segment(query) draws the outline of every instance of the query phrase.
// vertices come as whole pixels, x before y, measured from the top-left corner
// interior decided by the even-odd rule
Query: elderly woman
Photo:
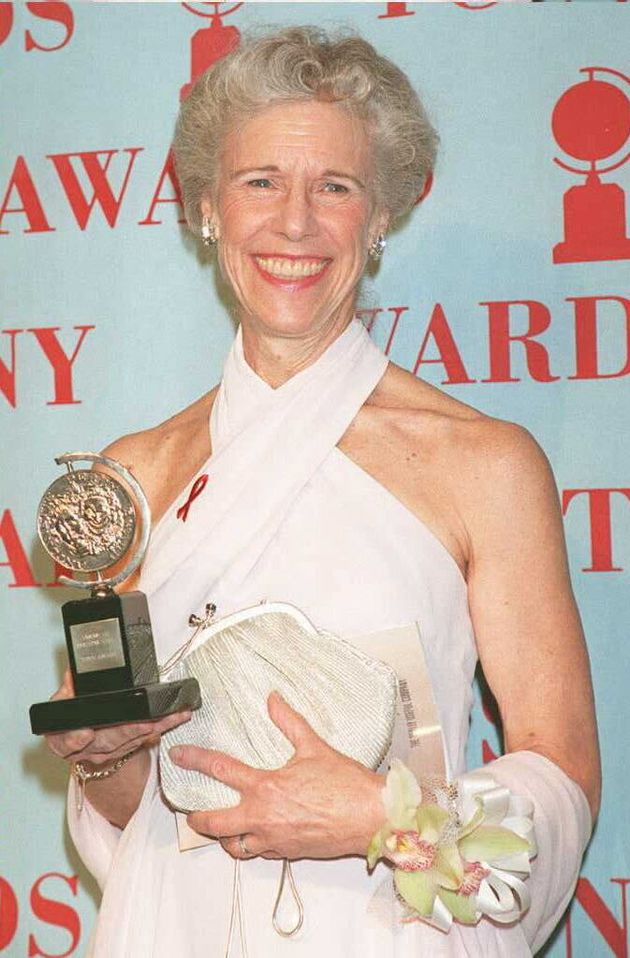
[[[569,580],[555,486],[544,455],[524,429],[486,417],[386,361],[354,318],[359,285],[370,258],[382,254],[387,232],[414,205],[434,164],[437,138],[417,97],[401,71],[359,38],[332,39],[305,27],[247,42],[201,77],[181,111],[174,148],[190,228],[215,250],[219,269],[234,293],[239,329],[219,386],[165,423],[114,443],[106,453],[130,466],[146,490],[157,525],[139,584],[150,598],[159,659],[165,661],[183,643],[188,615],[213,601],[218,618],[266,599],[290,601],[318,625],[360,643],[364,634],[417,622],[442,728],[446,768],[453,779],[463,774],[474,668],[479,657],[501,712],[507,754],[487,767],[498,784],[533,802],[538,851],[530,880],[531,905],[522,920],[501,926],[483,917],[476,925],[454,924],[448,935],[424,921],[403,921],[387,863],[368,871],[365,858],[370,838],[384,824],[383,777],[329,747],[279,696],[269,696],[269,716],[295,748],[288,765],[273,771],[255,770],[228,756],[190,746],[176,751],[174,760],[238,789],[241,804],[227,811],[197,812],[188,821],[197,833],[219,839],[181,853],[173,813],[160,791],[154,746],[161,733],[189,719],[185,714],[146,724],[51,736],[51,748],[88,772],[85,808],[78,815],[72,786],[68,813],[75,844],[103,887],[103,903],[89,954],[117,958],[217,956],[226,952],[235,858],[242,861],[238,893],[243,954],[309,956],[527,955],[546,940],[570,898],[599,800],[599,765],[588,660]],[[281,858],[292,860],[305,921],[290,941],[278,935],[271,924]],[[72,694],[67,681],[57,695]]]

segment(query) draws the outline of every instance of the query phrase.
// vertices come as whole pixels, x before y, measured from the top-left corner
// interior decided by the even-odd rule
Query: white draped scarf
[[[140,588],[149,595],[159,658],[171,653],[173,637],[182,635],[188,613],[200,610],[209,600],[221,607],[222,597],[229,601],[263,555],[298,496],[351,423],[384,374],[388,360],[373,343],[363,325],[355,319],[318,359],[275,390],[259,377],[245,361],[240,327],[225,364],[223,379],[214,402],[210,422],[212,454],[197,476],[208,475],[206,486],[192,503],[185,521],[176,516],[188,492],[171,505],[154,530],[144,565]],[[202,543],[203,563],[198,559]]]

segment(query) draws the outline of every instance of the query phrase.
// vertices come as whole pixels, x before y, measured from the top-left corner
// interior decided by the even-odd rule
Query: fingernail
[[[174,746],[169,749],[169,755],[172,761],[177,764],[183,757],[183,749],[179,746]]]

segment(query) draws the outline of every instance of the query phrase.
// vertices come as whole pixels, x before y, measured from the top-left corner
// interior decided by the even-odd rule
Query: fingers
[[[246,833],[238,836],[219,840],[223,848],[231,857],[236,859],[245,860],[256,857],[262,857],[268,859],[279,859],[284,857],[272,850],[267,849],[264,843],[254,833]]]
[[[239,836],[221,839],[220,843],[222,847],[232,858],[244,860],[255,856],[251,848],[252,836],[244,836]],[[242,846],[245,841],[245,847]]]
[[[227,785],[242,793],[255,787],[267,773],[251,767],[227,754],[190,745],[186,746],[171,747],[169,754],[174,763],[181,767],[198,771]],[[251,825],[251,816],[248,817],[241,804],[235,807],[213,811],[192,812],[187,818],[188,825],[198,833],[221,839],[235,838],[246,832]]]
[[[172,747],[169,752],[172,761],[179,766],[189,769],[199,771],[241,792],[245,789],[255,784],[260,779],[262,772],[222,752],[214,751],[191,745]]]
[[[152,745],[158,743],[162,734],[182,724],[190,719],[191,713],[187,711],[167,716],[163,719],[109,727],[97,730],[95,739],[86,750],[85,757],[97,764],[117,758],[144,745]]]
[[[224,850],[234,859],[246,860],[252,858],[259,857],[270,860],[278,860],[283,859],[285,855],[265,847],[265,843],[260,840],[254,833],[246,833],[245,834],[230,838],[220,839],[220,843]]]
[[[95,738],[95,731],[87,728],[66,733],[60,733],[50,734],[45,736],[48,746],[52,752],[62,758],[68,758],[76,754],[83,752]]]
[[[106,749],[100,745],[97,746],[97,739],[81,753],[70,756],[73,761],[80,761],[87,760],[94,764],[98,765],[114,761],[145,746],[148,746],[152,741],[152,736],[144,734],[130,739],[125,739],[114,745],[109,745]]]
[[[219,839],[235,838],[245,833],[251,823],[243,812],[240,805],[234,808],[211,811],[200,811],[191,813],[187,817],[187,824],[196,832]]]
[[[170,715],[158,720],[126,724],[95,729],[81,729],[46,736],[47,744],[55,754],[65,759],[76,761],[88,760],[98,765],[116,759],[144,745],[154,744],[163,733],[182,724],[191,718],[190,710]]]
[[[174,713],[154,722],[148,722],[144,724],[146,732],[160,735],[176,727],[189,721],[192,714],[190,710]]]
[[[302,753],[310,753],[319,750],[322,746],[327,747],[325,742],[321,739],[302,715],[291,707],[275,690],[268,697],[268,710],[270,718],[285,736],[294,746],[296,750]]]
[[[69,669],[66,669],[60,687],[51,697],[52,701],[61,699],[65,699],[74,697],[74,688],[71,673]]]

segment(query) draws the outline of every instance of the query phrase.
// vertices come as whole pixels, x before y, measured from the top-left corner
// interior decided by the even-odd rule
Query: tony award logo
[[[226,5],[219,2],[202,2],[195,6],[212,9],[197,10],[190,2],[181,4],[195,16],[211,18],[209,26],[196,31],[191,40],[191,68],[190,81],[183,86],[180,91],[180,100],[184,100],[190,91],[196,80],[206,69],[219,60],[236,49],[240,41],[240,33],[235,26],[224,26],[223,18],[242,6],[242,2],[235,3],[224,10],[219,9]]]
[[[626,145],[630,137],[630,101],[619,81],[630,85],[630,78],[618,71],[601,67],[587,67],[580,70],[589,77],[565,91],[556,104],[552,117],[552,132],[559,146],[570,156],[589,165],[584,169],[554,158],[562,169],[585,176],[585,183],[568,188],[564,196],[564,240],[553,248],[553,262],[558,263],[624,259],[630,259],[630,239],[626,234],[625,197],[623,189],[617,183],[602,183],[600,176],[621,167],[630,157],[630,151],[620,157],[616,156]],[[607,74],[617,79],[617,83],[595,78],[595,73]],[[597,167],[597,161],[613,158],[609,165]]]

